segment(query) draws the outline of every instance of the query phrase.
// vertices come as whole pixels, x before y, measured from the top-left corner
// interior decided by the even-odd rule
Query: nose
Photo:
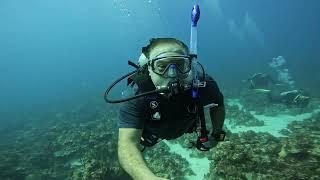
[[[172,64],[169,66],[168,72],[168,76],[171,78],[173,78],[177,77],[177,69],[176,65]]]

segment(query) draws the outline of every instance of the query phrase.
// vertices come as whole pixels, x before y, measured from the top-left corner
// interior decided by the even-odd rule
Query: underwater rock
[[[179,155],[174,153],[171,153],[169,148],[165,143],[161,142],[154,147],[147,149],[145,153],[146,161],[148,165],[149,168],[157,175],[161,177],[172,179],[183,179],[184,176],[194,175],[194,172],[189,168],[189,164],[188,161],[183,158]]]
[[[248,127],[253,126],[263,126],[265,121],[259,120],[256,118],[249,112],[239,108],[238,106],[234,105],[231,106],[227,105],[226,106],[226,118],[229,119],[229,123],[232,127],[237,126],[244,126]]]
[[[15,143],[4,146],[0,146],[0,179],[118,179],[130,179],[120,167],[117,158],[117,127],[116,123],[117,113],[115,109],[111,108],[107,110],[102,105],[100,109],[95,108],[93,110],[90,106],[81,106],[72,112],[60,113],[56,114],[51,117],[44,117],[48,121],[46,126],[35,128],[31,126],[25,126],[26,128],[14,132],[10,135]],[[85,113],[91,113],[90,115]]]
[[[219,144],[212,153],[212,161],[210,173],[206,174],[206,179],[320,179],[320,170],[319,166],[320,158],[319,144],[320,140],[320,121],[319,114],[314,114],[310,119],[306,119],[303,121],[294,121],[288,125],[287,137],[276,138],[268,133],[258,133],[251,131],[241,133],[231,134],[228,136],[229,141],[220,143]]]
[[[117,111],[111,108],[105,111],[105,105],[100,108],[88,106],[83,106],[71,112],[62,113],[57,116],[42,118],[49,121],[47,126],[32,128],[32,125],[25,126],[25,129],[18,130],[6,135],[12,139],[12,144],[0,145],[0,179],[108,179],[131,179],[120,167],[117,158],[117,127],[116,123]],[[210,179],[316,179],[320,179],[320,170],[319,166],[320,158],[320,113],[314,113],[310,119],[294,122],[288,125],[287,137],[281,138],[276,138],[267,133],[256,133],[252,131],[236,134],[227,133],[228,141],[219,143],[216,147],[207,152],[202,152],[192,148],[193,157],[206,157],[212,161],[210,172],[205,178]],[[182,179],[186,175],[192,175],[197,172],[192,172],[187,161],[179,155],[171,153],[165,144],[160,143],[152,150],[147,153],[147,161],[152,169],[160,176],[169,178]],[[195,134],[187,134],[175,142],[180,143],[189,140],[196,140]],[[236,117],[244,113],[231,106],[231,117]],[[84,116],[83,113],[92,113]]]
[[[283,135],[287,136],[292,132],[287,129],[282,129],[278,132],[281,133]]]

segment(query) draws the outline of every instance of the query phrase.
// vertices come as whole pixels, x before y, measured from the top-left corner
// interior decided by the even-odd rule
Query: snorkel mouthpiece
[[[197,23],[200,17],[200,10],[199,5],[195,4],[193,7],[191,14],[192,26],[195,27],[197,26]]]

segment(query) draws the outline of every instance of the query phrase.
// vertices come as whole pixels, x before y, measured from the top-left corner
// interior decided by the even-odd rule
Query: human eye
[[[164,70],[166,67],[164,64],[160,63],[159,62],[156,66],[158,70]]]

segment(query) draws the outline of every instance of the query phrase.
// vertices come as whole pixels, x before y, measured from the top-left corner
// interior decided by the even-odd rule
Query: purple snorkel
[[[200,18],[200,9],[198,4],[195,4],[192,9],[191,16],[191,28],[190,45],[190,54],[195,55],[197,55],[197,25],[198,21]]]
[[[192,13],[191,12],[192,25],[193,27],[197,26],[197,23],[200,17],[200,11],[199,4],[198,6],[197,4],[193,6]]]
[[[191,25],[190,44],[190,54],[192,58],[192,64],[193,82],[192,96],[193,98],[197,98],[199,97],[198,90],[199,87],[204,87],[205,85],[205,83],[201,82],[200,81],[198,77],[197,66],[198,66],[197,55],[197,25],[198,21],[200,18],[200,9],[198,4],[195,4],[192,9],[191,14]]]

